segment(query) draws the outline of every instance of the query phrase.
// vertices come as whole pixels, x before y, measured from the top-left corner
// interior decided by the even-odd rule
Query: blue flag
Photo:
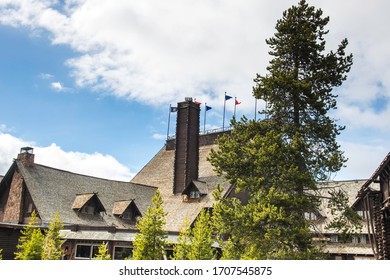
[[[206,111],[211,110],[213,108],[211,107],[206,105]]]
[[[176,107],[170,107],[170,112],[177,112],[178,110],[178,108]]]
[[[225,101],[231,99],[233,97],[226,95],[225,96]]]

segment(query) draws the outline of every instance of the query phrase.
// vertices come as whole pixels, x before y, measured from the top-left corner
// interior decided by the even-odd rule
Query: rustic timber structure
[[[358,198],[354,204],[355,207],[360,205],[364,210],[367,216],[367,226],[371,237],[370,241],[374,255],[376,259],[385,260],[390,259],[390,178],[390,154],[389,152],[382,162],[373,174],[370,179],[365,182],[358,194]]]

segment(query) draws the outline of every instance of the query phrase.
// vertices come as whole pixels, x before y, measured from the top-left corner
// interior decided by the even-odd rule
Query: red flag
[[[237,100],[235,100],[235,105],[238,105],[242,103]]]
[[[198,105],[203,104],[201,102],[195,101],[193,102]]]

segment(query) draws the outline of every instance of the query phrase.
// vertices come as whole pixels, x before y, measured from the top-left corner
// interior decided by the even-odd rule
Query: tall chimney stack
[[[22,147],[20,150],[20,152],[17,157],[17,159],[21,161],[24,166],[29,167],[33,166],[34,164],[34,159],[33,148],[31,147]]]
[[[199,133],[200,111],[200,105],[193,102],[192,98],[186,97],[184,102],[178,103],[176,130],[176,146],[175,151],[174,174],[174,179],[173,194],[181,194],[191,181],[198,179],[199,165]]]

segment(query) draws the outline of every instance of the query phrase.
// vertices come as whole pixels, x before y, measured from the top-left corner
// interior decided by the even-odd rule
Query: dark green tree
[[[303,212],[311,210],[316,206],[316,198],[310,195],[299,195],[296,186],[297,182],[311,184],[311,180],[307,173],[302,174],[295,160],[295,141],[287,141],[282,133],[272,129],[274,124],[270,121],[264,122],[248,121],[244,119],[240,122],[232,121],[233,129],[230,135],[226,135],[218,139],[219,149],[211,152],[209,159],[217,172],[222,175],[234,185],[237,191],[250,193],[249,203],[243,204],[239,199],[222,197],[221,190],[214,193],[217,202],[214,206],[213,219],[219,235],[223,237],[220,241],[223,251],[222,259],[233,259],[237,258],[250,259],[297,259],[318,258],[318,251],[312,243],[308,224],[303,218]],[[224,239],[230,241],[225,244]]]
[[[272,50],[268,53],[273,57],[267,67],[268,73],[264,76],[258,74],[255,79],[254,96],[265,101],[268,106],[264,112],[275,124],[275,128],[281,131],[288,140],[297,139],[299,144],[296,148],[300,171],[304,172],[309,171],[315,180],[327,180],[330,174],[339,171],[346,161],[335,138],[345,128],[336,124],[334,119],[329,116],[328,112],[337,108],[336,95],[332,89],[341,85],[346,78],[352,64],[352,55],[346,55],[345,50],[348,43],[347,39],[342,40],[336,51],[325,52],[326,43],[324,37],[328,32],[326,26],[329,21],[329,17],[324,17],[322,10],[308,5],[305,0],[301,0],[298,5],[292,7],[283,13],[282,19],[278,20],[276,26],[276,32],[272,38],[265,40]]]
[[[209,159],[217,172],[236,186],[236,190],[248,193],[250,197],[248,203],[243,204],[237,199],[223,198],[220,191],[215,193],[217,202],[214,208],[214,222],[222,238],[221,243],[226,250],[223,254],[222,258],[269,259],[306,259],[324,257],[312,243],[309,225],[304,218],[304,213],[314,211],[318,208],[319,198],[316,194],[317,181],[328,179],[331,174],[340,170],[346,161],[335,138],[344,128],[338,125],[329,115],[329,111],[336,109],[336,95],[331,91],[342,84],[352,64],[352,55],[346,55],[347,39],[342,41],[336,52],[325,53],[325,43],[324,36],[329,32],[325,28],[329,21],[329,17],[324,17],[322,11],[310,6],[303,0],[283,13],[283,17],[276,23],[276,34],[265,42],[271,47],[270,55],[273,57],[267,69],[269,73],[264,76],[257,74],[253,91],[255,98],[266,100],[267,108],[262,112],[268,116],[267,121],[249,121],[244,118],[240,121],[232,120],[233,129],[231,135],[226,135],[218,139],[219,149],[211,152]]]
[[[144,216],[137,222],[137,227],[139,231],[136,235],[135,239],[133,243],[134,246],[133,259],[138,260],[160,260],[166,257],[165,252],[167,244],[166,237],[167,239],[167,233],[164,229],[165,223],[165,218],[166,214],[163,209],[163,201],[160,192],[157,190],[152,200],[152,205],[148,207],[146,211]]]

